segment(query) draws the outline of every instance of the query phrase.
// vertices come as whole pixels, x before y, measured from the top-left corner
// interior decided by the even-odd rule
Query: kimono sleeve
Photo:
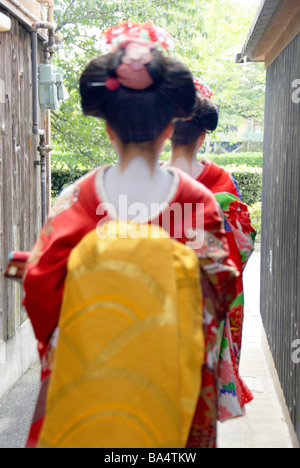
[[[243,270],[254,249],[254,245],[256,234],[255,230],[252,226],[248,206],[239,199],[239,198],[232,194],[223,192],[223,193],[215,193],[216,198],[222,209],[225,218],[228,231],[232,232],[235,242],[239,252]]]
[[[208,303],[214,304],[213,307],[218,320],[220,321],[226,318],[230,306],[236,294],[237,288],[237,279],[240,275],[237,266],[230,257],[230,250],[224,225],[224,217],[222,212],[212,193],[208,194],[207,193],[203,203],[204,207],[204,214],[202,223],[201,218],[196,212],[197,220],[193,222],[199,225],[197,231],[197,235],[193,241],[186,244],[194,249],[198,257],[200,266],[202,273],[202,285],[206,299],[206,305],[210,308]]]
[[[37,339],[45,345],[49,340],[58,323],[63,295],[65,278],[67,273],[67,263],[70,253],[73,248],[80,240],[83,234],[81,227],[84,223],[83,215],[80,211],[80,204],[77,203],[78,197],[77,191],[78,187],[74,186],[66,192],[61,195],[45,225],[42,230],[41,234],[32,251],[30,256],[24,281],[24,285],[25,297],[23,303],[30,319]]]

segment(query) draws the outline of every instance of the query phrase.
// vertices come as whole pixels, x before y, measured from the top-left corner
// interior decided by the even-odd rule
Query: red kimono
[[[64,290],[64,284],[67,271],[67,262],[71,251],[87,233],[95,229],[98,224],[102,224],[110,219],[97,193],[95,179],[98,171],[89,174],[64,191],[56,203],[31,254],[24,283],[25,295],[24,303],[38,340],[42,366],[42,388],[29,437],[27,447],[35,447],[43,421],[48,383],[50,375],[56,336],[55,331],[57,327]],[[220,321],[226,317],[226,312],[234,297],[237,272],[234,264],[229,258],[229,252],[224,227],[224,221],[219,207],[210,191],[180,171],[172,170],[174,176],[173,195],[166,208],[149,222],[158,224],[168,231],[173,238],[195,248],[201,264],[203,288],[206,292],[207,302],[206,308]],[[172,223],[172,211],[179,210],[184,214]],[[204,218],[200,214],[204,206]],[[201,236],[202,242],[196,242]],[[210,307],[213,300],[214,307]]]
[[[255,230],[251,227],[249,214],[247,206],[243,203],[236,183],[232,176],[222,168],[210,161],[202,161],[205,167],[199,176],[197,181],[204,185],[213,192],[223,212],[225,219],[226,236],[230,250],[230,258],[237,266],[240,274],[235,284],[236,290],[232,290],[233,297],[229,309],[228,317],[225,321],[218,362],[207,359],[207,363],[203,370],[203,378],[204,382],[194,419],[188,446],[192,448],[202,447],[211,448],[216,446],[215,420],[225,421],[240,416],[244,415],[244,406],[254,398],[240,377],[238,369],[241,349],[244,301],[242,273],[254,248]],[[219,323],[215,322],[211,326],[217,327]]]
[[[226,235],[230,250],[230,258],[238,268],[240,274],[237,280],[237,295],[231,305],[229,320],[233,339],[235,357],[238,364],[240,359],[244,302],[243,297],[243,279],[242,274],[248,260],[254,249],[255,231],[251,225],[249,213],[247,205],[243,203],[236,182],[232,176],[221,167],[210,161],[201,161],[206,166],[197,180],[213,192],[223,212],[225,219],[225,223]]]

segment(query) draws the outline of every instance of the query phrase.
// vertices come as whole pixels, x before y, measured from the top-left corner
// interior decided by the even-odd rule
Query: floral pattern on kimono
[[[222,168],[209,161],[203,161],[204,169],[197,180],[202,183],[213,192],[224,214],[227,237],[230,249],[230,257],[239,268],[240,276],[237,280],[235,295],[228,309],[228,316],[224,323],[219,325],[222,336],[220,343],[219,365],[217,373],[218,403],[218,420],[223,421],[244,415],[244,406],[253,399],[253,396],[242,380],[239,374],[239,365],[242,341],[242,336],[244,308],[244,298],[242,273],[254,249],[255,231],[252,226],[247,205],[242,202],[240,192],[234,178]]]

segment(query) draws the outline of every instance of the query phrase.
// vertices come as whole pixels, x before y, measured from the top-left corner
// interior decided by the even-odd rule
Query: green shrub
[[[260,242],[261,238],[261,202],[258,202],[253,205],[249,207],[250,216],[251,220],[251,225],[253,226],[257,233],[256,240],[256,242]]]
[[[72,168],[72,170],[66,167],[57,168],[59,167],[53,168],[52,166],[51,177],[51,193],[54,200],[59,194],[62,190],[68,186],[87,173],[88,171],[87,169],[77,168]]]
[[[60,167],[64,167],[72,169],[75,168],[91,170],[96,167],[114,163],[118,159],[112,147],[110,153],[106,152],[97,157],[93,157],[93,155],[88,153],[76,154],[58,150],[55,146],[51,154],[51,162],[53,168]]]
[[[230,166],[224,167],[228,172],[232,174],[236,181],[242,196],[243,202],[249,206],[251,206],[258,202],[261,202],[262,192],[262,169],[250,167],[246,165],[240,166]]]
[[[249,167],[249,166],[244,165],[242,166],[228,166],[224,168],[233,175],[236,181],[242,196],[243,201],[249,206],[261,201],[262,189],[262,169]],[[52,169],[52,185],[51,189],[53,198],[57,197],[58,195],[63,189],[88,172],[88,169],[80,168],[72,168],[72,171],[66,167],[62,167],[60,168],[56,167]]]
[[[208,159],[223,167],[235,165],[236,166],[244,165],[245,164],[252,167],[262,168],[263,161],[263,157],[262,153],[258,152],[247,152],[243,153],[232,153],[219,155],[209,155]]]

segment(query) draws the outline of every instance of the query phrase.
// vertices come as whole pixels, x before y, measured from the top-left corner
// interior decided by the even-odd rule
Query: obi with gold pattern
[[[71,253],[68,263],[68,271],[59,323],[59,335],[47,400],[46,416],[39,442],[40,448],[184,448],[187,440],[201,386],[201,373],[204,357],[204,339],[202,325],[202,300],[198,260],[194,251],[170,238],[166,232],[156,225],[138,225],[110,222],[86,235]]]

